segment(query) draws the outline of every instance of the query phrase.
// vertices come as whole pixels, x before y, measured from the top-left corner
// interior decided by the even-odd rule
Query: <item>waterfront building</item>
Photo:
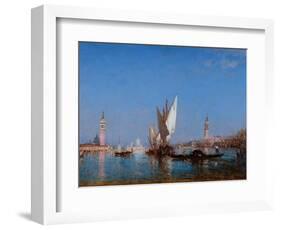
[[[104,112],[102,112],[102,115],[100,121],[99,139],[99,144],[102,146],[106,145],[106,121],[104,116]]]
[[[99,137],[100,136],[96,135],[93,141],[93,144],[98,145],[100,144]]]
[[[86,152],[108,152],[111,148],[111,147],[107,145],[103,145],[102,147],[102,145],[90,144],[80,144],[80,155],[81,155]]]
[[[141,153],[145,152],[145,147],[141,144],[141,140],[138,138],[137,138],[134,145],[133,141],[130,145],[130,146],[127,147],[127,151],[131,151],[135,153]]]
[[[101,158],[103,158],[103,155],[113,149],[108,145],[106,143],[106,121],[104,115],[104,113],[103,112],[100,120],[99,131],[99,135],[96,135],[94,139],[95,140],[90,140],[88,143],[80,144],[80,155],[81,157],[84,153],[88,153],[99,152],[101,155],[102,153]]]
[[[135,142],[135,146],[133,146],[133,152],[139,152],[140,153],[145,152],[145,148],[144,147],[141,143],[140,139],[138,137]]]
[[[208,115],[207,115],[204,122],[203,135],[203,137],[199,139],[195,139],[190,141],[183,144],[183,146],[189,146],[193,148],[198,148],[207,147],[205,148],[211,147],[215,144],[221,143],[225,141],[228,137],[216,135],[216,136],[211,135],[209,131],[209,120]]]

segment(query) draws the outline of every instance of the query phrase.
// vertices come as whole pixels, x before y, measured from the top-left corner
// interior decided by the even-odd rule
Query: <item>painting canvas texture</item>
[[[79,53],[78,58],[79,69],[78,73],[79,85],[79,148],[77,155],[79,162],[79,186],[97,186],[184,182],[242,180],[246,180],[246,157],[247,153],[246,142],[246,85],[247,49],[138,44],[90,42],[78,42]]]

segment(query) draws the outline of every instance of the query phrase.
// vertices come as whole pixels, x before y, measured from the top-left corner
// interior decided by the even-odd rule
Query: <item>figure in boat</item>
[[[177,109],[177,100],[178,102],[177,96],[176,96],[173,102],[169,107],[167,99],[164,107],[163,108],[161,113],[161,111],[158,107],[156,108],[158,125],[158,130],[157,130],[153,127],[149,127],[149,137],[148,137],[150,145],[150,149],[146,152],[149,154],[168,155],[173,155],[174,153],[174,148],[170,145],[169,141],[170,141],[172,136],[175,132],[176,125]]]

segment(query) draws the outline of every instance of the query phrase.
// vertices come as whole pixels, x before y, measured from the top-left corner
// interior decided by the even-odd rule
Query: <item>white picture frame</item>
[[[245,31],[259,31],[263,33],[264,48],[263,57],[261,57],[264,72],[260,73],[260,79],[255,94],[259,94],[258,89],[263,87],[260,100],[264,101],[264,107],[257,102],[256,103],[263,112],[258,122],[262,123],[264,133],[255,139],[268,138],[271,134],[271,120],[273,105],[273,94],[272,90],[273,80],[273,21],[264,19],[253,19],[241,18],[179,15],[126,11],[118,11],[73,7],[45,5],[32,9],[32,145],[32,181],[31,195],[32,199],[31,210],[33,220],[42,224],[50,224],[113,219],[136,218],[158,216],[181,215],[198,213],[268,209],[272,207],[272,184],[270,148],[266,141],[257,144],[266,152],[262,180],[255,185],[265,188],[253,201],[241,196],[234,200],[215,200],[211,202],[206,201],[202,203],[196,201],[189,206],[188,203],[179,204],[179,200],[174,201],[168,198],[168,205],[161,206],[157,202],[150,207],[141,206],[141,204],[133,204],[129,201],[125,201],[124,208],[118,207],[110,211],[110,202],[102,209],[101,204],[97,202],[97,208],[85,207],[85,211],[81,211],[85,202],[73,212],[59,208],[60,200],[67,193],[59,193],[63,178],[59,179],[60,166],[58,162],[65,160],[57,157],[58,145],[57,140],[58,122],[58,98],[59,88],[57,83],[58,65],[57,55],[58,51],[57,41],[58,37],[58,21],[61,19],[102,21],[109,24],[116,22],[146,24],[150,24],[156,27],[191,27],[205,29],[211,28],[225,30],[233,30],[237,29]],[[128,193],[134,196],[140,196],[146,193],[163,193],[167,191],[172,192],[176,189],[183,190],[178,194],[179,198],[185,194],[187,187],[181,184],[159,186],[149,185],[111,187],[97,192],[101,197],[103,192],[113,195]],[[189,188],[196,186],[194,192],[206,188],[200,183],[194,186],[191,182]],[[73,200],[73,204],[69,202],[67,206],[78,206],[79,200]],[[214,187],[223,188],[213,183],[210,191],[216,191]],[[83,191],[84,195],[90,195],[92,190]],[[240,189],[234,185],[230,185],[228,189]],[[256,188],[252,184],[251,190]],[[69,196],[68,202],[73,198]],[[256,135],[251,133],[247,135]]]

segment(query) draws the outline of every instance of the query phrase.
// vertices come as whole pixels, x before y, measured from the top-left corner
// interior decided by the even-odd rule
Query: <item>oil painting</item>
[[[247,50],[234,48],[202,47],[166,45],[133,44],[93,42],[78,42],[79,53],[78,57],[79,69],[79,150],[77,154],[79,161],[79,186],[131,185],[136,184],[238,180],[245,180],[247,168],[246,127],[246,84]]]

